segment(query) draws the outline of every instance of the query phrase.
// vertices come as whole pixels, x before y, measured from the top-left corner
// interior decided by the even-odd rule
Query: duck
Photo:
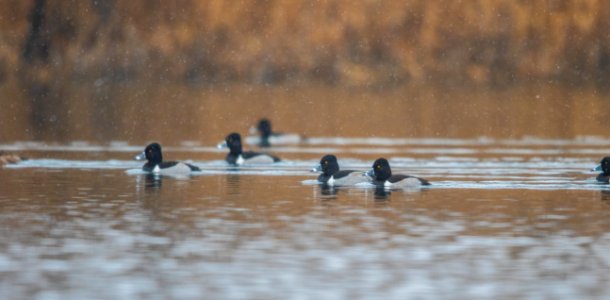
[[[7,164],[16,164],[22,161],[24,159],[23,158],[15,154],[9,153],[5,153],[4,151],[0,151],[0,166]]]
[[[393,175],[391,169],[390,165],[387,159],[383,158],[378,158],[374,163],[371,170],[370,170],[364,174],[371,178],[374,184],[378,186],[382,186],[386,188],[398,188],[417,187],[426,186],[430,185],[429,181],[418,177],[407,175],[397,174]]]
[[[610,156],[606,156],[608,157],[605,157],[601,160],[599,165],[591,171],[602,171],[596,178],[597,181],[601,183],[609,183],[610,181]]]
[[[280,158],[271,154],[248,151],[244,152],[242,148],[241,135],[238,133],[233,132],[226,136],[225,141],[222,143],[218,144],[218,148],[229,148],[229,152],[225,159],[230,165],[234,165],[239,166],[244,164],[259,163],[272,163],[279,162]]]
[[[266,118],[261,118],[257,124],[257,126],[250,129],[250,134],[254,134],[258,133],[258,136],[249,136],[245,139],[247,144],[252,144],[257,145],[262,148],[270,147],[274,144],[296,144],[301,142],[302,138],[300,135],[287,133],[275,132],[272,129],[272,124],[270,120]]]
[[[142,170],[149,173],[165,175],[179,175],[188,174],[195,171],[202,171],[199,167],[187,163],[174,161],[163,161],[162,152],[162,146],[158,143],[154,142],[146,146],[145,150],[134,158],[137,160],[147,160],[147,162],[143,165]]]
[[[271,123],[268,119],[264,118],[262,118],[258,123],[256,129],[256,130],[260,135],[260,139],[259,143],[258,143],[260,147],[270,147],[271,143],[269,142],[269,138],[271,137],[273,133],[272,132]]]
[[[321,158],[319,165],[312,169],[313,172],[322,172],[317,179],[319,183],[325,184],[329,186],[339,186],[352,185],[363,182],[366,182],[367,180],[361,176],[359,172],[352,170],[340,170],[338,162],[336,156],[331,154],[327,154]]]

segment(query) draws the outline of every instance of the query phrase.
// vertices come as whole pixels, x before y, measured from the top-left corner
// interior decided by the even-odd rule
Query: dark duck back
[[[417,177],[408,175],[396,174],[397,175],[392,174],[391,168],[388,161],[384,158],[380,158],[375,161],[371,170],[365,174],[373,179],[373,183],[379,186],[392,187],[426,186],[431,184],[427,180]]]
[[[593,170],[598,171],[602,171],[601,173],[597,175],[596,180],[601,183],[609,183],[610,181],[610,157],[605,157],[600,161],[600,165]]]
[[[142,170],[148,172],[160,173],[175,172],[181,172],[200,171],[200,168],[191,164],[181,162],[173,161],[163,161],[162,149],[160,143],[152,143],[147,146],[143,152],[136,157],[137,160],[141,160],[145,158],[148,161],[143,165]]]
[[[277,157],[266,153],[262,153],[250,151],[243,152],[241,140],[241,136],[237,133],[230,133],[225,139],[224,145],[229,148],[229,152],[225,159],[229,164],[234,165],[241,165],[245,163],[269,163],[278,162],[281,160]]]
[[[351,185],[363,182],[366,182],[366,179],[356,172],[352,170],[340,170],[337,160],[336,156],[330,154],[325,156],[320,160],[320,164],[313,169],[313,171],[318,172],[323,172],[319,175],[317,180],[321,183],[331,185]]]

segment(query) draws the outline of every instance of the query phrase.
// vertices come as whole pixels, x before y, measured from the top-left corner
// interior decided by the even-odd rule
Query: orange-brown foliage
[[[402,83],[408,81],[498,83],[536,79],[589,80],[606,81],[610,76],[610,2],[599,0],[483,0],[461,1],[435,0],[385,0],[365,1],[332,0],[186,1],[137,0],[127,1],[76,1],[48,0],[45,27],[50,37],[50,61],[45,68],[55,77],[67,78],[121,80],[160,80],[206,82],[237,81],[256,83],[272,83],[286,81],[318,81],[355,86]],[[23,64],[21,54],[30,26],[28,18],[33,1],[13,0],[0,2],[0,73],[4,79],[16,77],[16,70],[41,67]]]

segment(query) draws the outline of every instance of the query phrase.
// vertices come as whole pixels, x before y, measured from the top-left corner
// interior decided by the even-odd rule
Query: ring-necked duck
[[[143,152],[135,157],[136,160],[141,160],[145,159],[148,161],[143,165],[142,170],[148,172],[158,174],[187,174],[193,171],[201,171],[199,167],[187,163],[172,161],[163,161],[162,154],[161,145],[157,143],[152,143],[147,146]]]
[[[609,183],[610,181],[610,157],[605,157],[600,161],[600,165],[599,165],[591,171],[602,171],[596,178],[597,181],[603,183]]]
[[[260,136],[250,136],[246,138],[246,143],[251,144],[255,144],[261,147],[269,147],[275,144],[296,144],[300,142],[302,138],[300,135],[287,133],[275,132],[272,129],[271,121],[266,118],[261,118],[256,127],[252,127],[250,130],[250,134],[258,133]]]
[[[340,170],[337,160],[336,156],[329,154],[321,158],[320,164],[312,169],[312,171],[317,172],[323,172],[319,176],[317,180],[321,183],[331,186],[352,185],[363,182],[367,182],[366,178],[362,177],[360,173],[353,170]]]
[[[241,140],[241,136],[237,133],[231,133],[225,138],[225,142],[218,145],[219,148],[223,148],[228,147],[229,151],[225,159],[229,164],[234,165],[241,165],[247,163],[271,163],[278,162],[281,160],[277,157],[269,154],[250,151],[243,152],[242,147]]]
[[[393,175],[388,161],[384,158],[378,158],[374,163],[372,169],[365,173],[365,175],[371,177],[376,185],[387,187],[397,188],[406,187],[414,187],[430,185],[428,181],[424,179],[408,175],[404,175],[400,174]]]

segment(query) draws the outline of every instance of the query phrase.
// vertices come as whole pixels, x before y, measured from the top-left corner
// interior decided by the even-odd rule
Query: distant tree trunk
[[[27,95],[30,103],[30,121],[33,129],[32,136],[37,139],[51,139],[60,138],[64,135],[65,128],[62,128],[65,123],[63,119],[65,104],[62,97],[53,84],[52,67],[50,63],[51,41],[45,0],[35,0],[30,16],[30,28],[23,47],[20,80],[22,88],[27,91]]]
[[[49,53],[49,41],[48,32],[43,31],[45,19],[45,0],[36,0],[30,16],[30,22],[31,26],[23,51],[23,57],[25,62],[29,64],[33,64],[36,62],[46,63],[48,61]]]

